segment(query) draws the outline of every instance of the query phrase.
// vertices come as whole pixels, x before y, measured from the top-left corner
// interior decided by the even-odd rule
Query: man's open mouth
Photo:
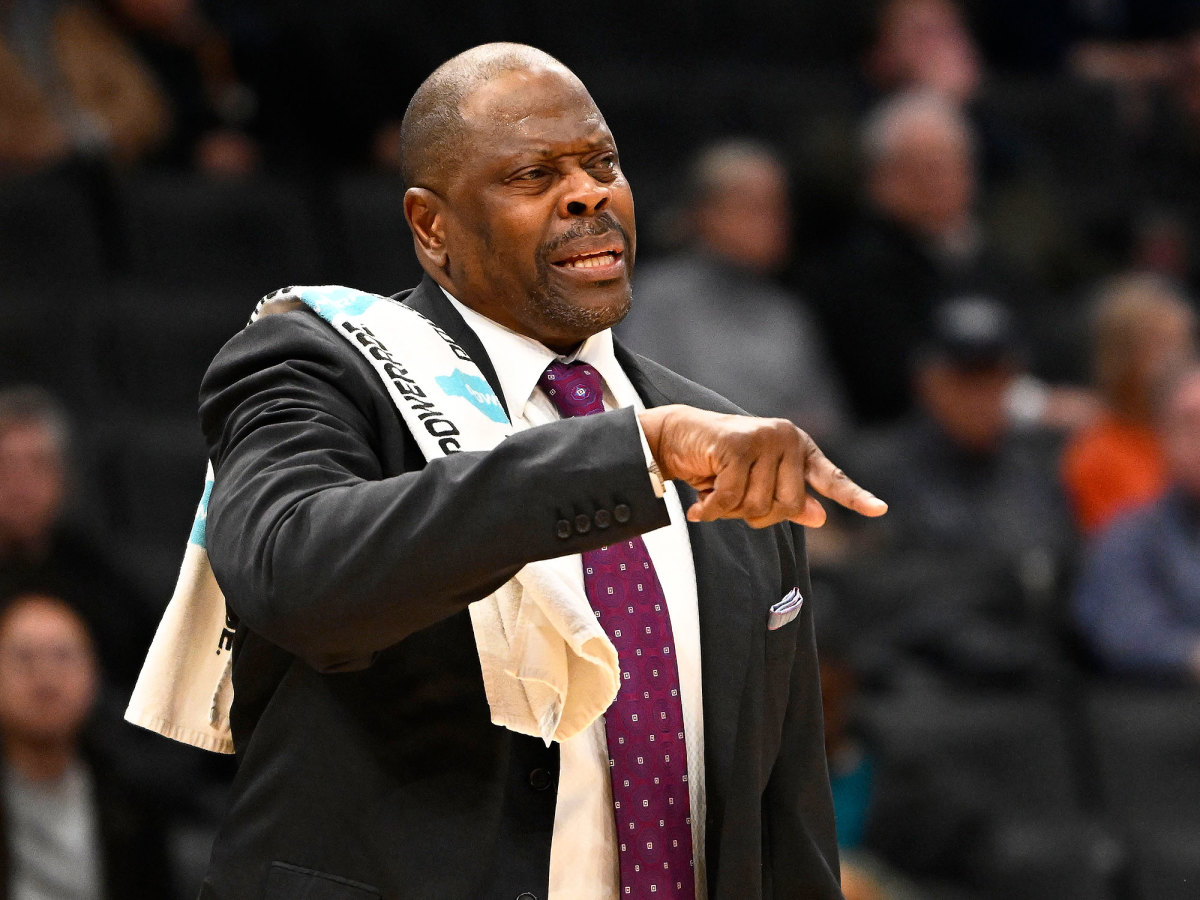
[[[553,263],[558,267],[575,269],[598,268],[615,264],[623,255],[621,251],[606,250],[598,252],[581,254]]]

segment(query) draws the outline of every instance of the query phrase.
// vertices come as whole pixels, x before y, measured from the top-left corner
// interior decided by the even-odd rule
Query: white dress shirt
[[[560,770],[550,863],[549,900],[618,900],[620,884],[616,832],[604,722],[598,720],[584,732],[560,744]],[[665,595],[675,643],[688,762],[688,773],[697,899],[706,899],[704,741],[697,589],[686,519],[674,485],[667,481],[665,496],[671,524],[642,535]],[[449,299],[481,341],[497,373],[514,431],[545,424],[561,418],[552,402],[536,383],[552,360],[587,362],[601,373],[605,387],[603,397],[605,410],[631,406],[640,411],[645,407],[616,358],[610,329],[589,337],[570,357],[561,357],[537,341],[514,332],[463,305],[447,292]],[[583,592],[582,563],[577,569],[580,588]]]

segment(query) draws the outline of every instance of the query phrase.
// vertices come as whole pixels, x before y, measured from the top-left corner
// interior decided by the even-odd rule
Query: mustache
[[[556,251],[571,241],[583,237],[604,235],[614,231],[620,234],[626,251],[630,245],[628,235],[625,230],[612,214],[606,211],[588,219],[580,219],[570,226],[567,231],[542,245],[541,251],[543,258],[547,258]]]

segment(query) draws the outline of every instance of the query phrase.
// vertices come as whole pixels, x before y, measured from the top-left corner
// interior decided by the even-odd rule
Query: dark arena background
[[[528,42],[561,58],[587,84],[615,135],[640,222],[633,312],[617,336],[757,413],[795,418],[853,477],[892,504],[885,520],[832,519],[808,538],[845,890],[849,900],[1183,900],[1200,896],[1200,581],[1200,539],[1194,516],[1200,461],[1169,452],[1189,433],[1195,449],[1200,416],[1164,399],[1169,374],[1193,360],[1200,250],[1200,3],[1183,0],[781,0],[448,4],[355,0],[0,0],[0,591],[57,598],[89,632],[101,674],[96,699],[72,684],[24,693],[10,681],[36,663],[7,647],[16,616],[0,618],[0,732],[7,740],[34,721],[83,749],[104,834],[138,849],[108,869],[108,898],[195,897],[232,769],[229,760],[179,747],[120,722],[133,677],[172,587],[204,477],[195,397],[207,363],[267,292],[289,284],[344,284],[391,295],[420,279],[402,209],[397,130],[408,99],[425,74],[461,49],[493,39]],[[1179,534],[1138,542],[1164,494],[1193,511]],[[37,794],[5,777],[5,812]],[[49,700],[74,690],[83,698],[76,718]],[[47,678],[83,677],[60,659]]]

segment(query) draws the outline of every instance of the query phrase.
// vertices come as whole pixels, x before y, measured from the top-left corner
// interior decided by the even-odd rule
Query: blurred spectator
[[[1002,306],[981,298],[946,303],[933,317],[931,334],[915,357],[912,382],[918,408],[909,417],[879,434],[863,436],[847,461],[847,469],[890,502],[888,519],[868,531],[873,541],[847,562],[840,575],[847,615],[863,622],[861,647],[880,656],[862,664],[887,668],[895,655],[933,659],[951,676],[1024,677],[1035,663],[1038,649],[1025,632],[1038,608],[1054,591],[1063,558],[1072,547],[1072,532],[1054,470],[1055,443],[1048,433],[1014,426],[1006,405],[1021,366],[1011,314]]]
[[[868,51],[865,62],[869,78],[876,87],[885,93],[915,89],[925,89],[936,93],[954,105],[964,105],[976,96],[983,77],[983,62],[958,5],[950,0],[890,0],[879,5],[873,42]]]
[[[1119,513],[1156,497],[1166,485],[1167,475],[1159,436],[1154,427],[1153,395],[1163,376],[1195,352],[1195,315],[1187,301],[1168,281],[1153,275],[1126,275],[1106,283],[1095,302],[1093,325],[1094,337],[1093,364],[1096,382],[1107,408],[1099,420],[1076,435],[1067,446],[1062,460],[1062,475],[1080,531],[1090,534],[1104,527]]]
[[[976,163],[983,189],[988,190],[1027,173],[1035,158],[1024,137],[987,104],[983,89],[987,74],[986,63],[959,4],[950,0],[887,0],[878,6],[874,38],[864,57],[865,75],[880,100],[900,93],[931,93],[966,117],[974,134]]]
[[[35,387],[0,390],[0,595],[22,590],[49,590],[70,604],[85,620],[96,639],[97,649],[106,672],[117,686],[132,687],[156,625],[148,605],[123,575],[119,574],[103,551],[63,514],[71,488],[67,469],[68,423],[64,412],[53,398]]]
[[[1053,142],[1029,130],[1025,119],[1014,108],[1006,77],[993,77],[975,35],[988,36],[981,28],[972,33],[967,12],[977,21],[989,11],[976,4],[942,0],[884,0],[877,8],[874,38],[863,57],[864,73],[876,103],[901,93],[927,93],[936,96],[962,116],[971,131],[977,212],[988,233],[988,244],[1009,265],[1017,265],[1041,284],[1060,290],[1074,289],[1091,263],[1064,200],[1062,188],[1050,175]],[[1011,1],[1003,6],[1003,18],[1023,12]],[[1038,25],[1052,27],[1055,15],[1034,15]],[[1005,299],[1017,305],[1022,298],[1016,295]],[[1063,38],[1047,35],[1052,43]],[[1041,1],[1038,12],[1046,12]]]
[[[245,175],[257,166],[260,151],[246,129],[255,114],[257,102],[254,93],[237,77],[229,44],[207,20],[195,0],[105,0],[117,24],[122,27],[170,99],[173,117],[171,138],[157,157],[165,163],[223,175]]]
[[[164,141],[170,126],[168,106],[148,69],[122,37],[94,7],[78,0],[0,0],[0,172],[45,170],[73,158],[107,158],[121,164],[131,164],[147,156]]]
[[[33,898],[121,900],[170,897],[171,891],[163,828],[88,745],[84,729],[96,697],[99,678],[93,646],[84,621],[66,604],[55,597],[27,594],[12,599],[0,615],[0,738],[3,742],[3,776],[0,800],[0,894],[18,900]]]
[[[1034,308],[1033,291],[1012,274],[1011,266],[992,249],[973,209],[976,192],[975,141],[969,122],[953,105],[930,93],[903,94],[885,102],[865,122],[863,137],[869,215],[836,256],[818,297],[835,358],[850,395],[854,410],[865,423],[877,423],[897,418],[911,406],[906,377],[910,354],[929,334],[931,312],[938,303],[955,296],[978,294],[1024,300],[1024,309]]]
[[[1114,672],[1200,681],[1200,369],[1193,366],[1176,379],[1168,390],[1159,424],[1171,489],[1158,500],[1118,518],[1092,542],[1077,588],[1074,607],[1077,625],[1103,665]]]
[[[633,310],[618,332],[632,348],[721,393],[752,413],[792,418],[817,435],[830,435],[846,424],[841,392],[830,366],[816,322],[803,303],[773,280],[788,259],[791,246],[789,188],[785,166],[769,148],[751,141],[727,140],[704,148],[692,163],[683,224],[688,240],[687,249],[670,258],[645,264],[637,273]]]

